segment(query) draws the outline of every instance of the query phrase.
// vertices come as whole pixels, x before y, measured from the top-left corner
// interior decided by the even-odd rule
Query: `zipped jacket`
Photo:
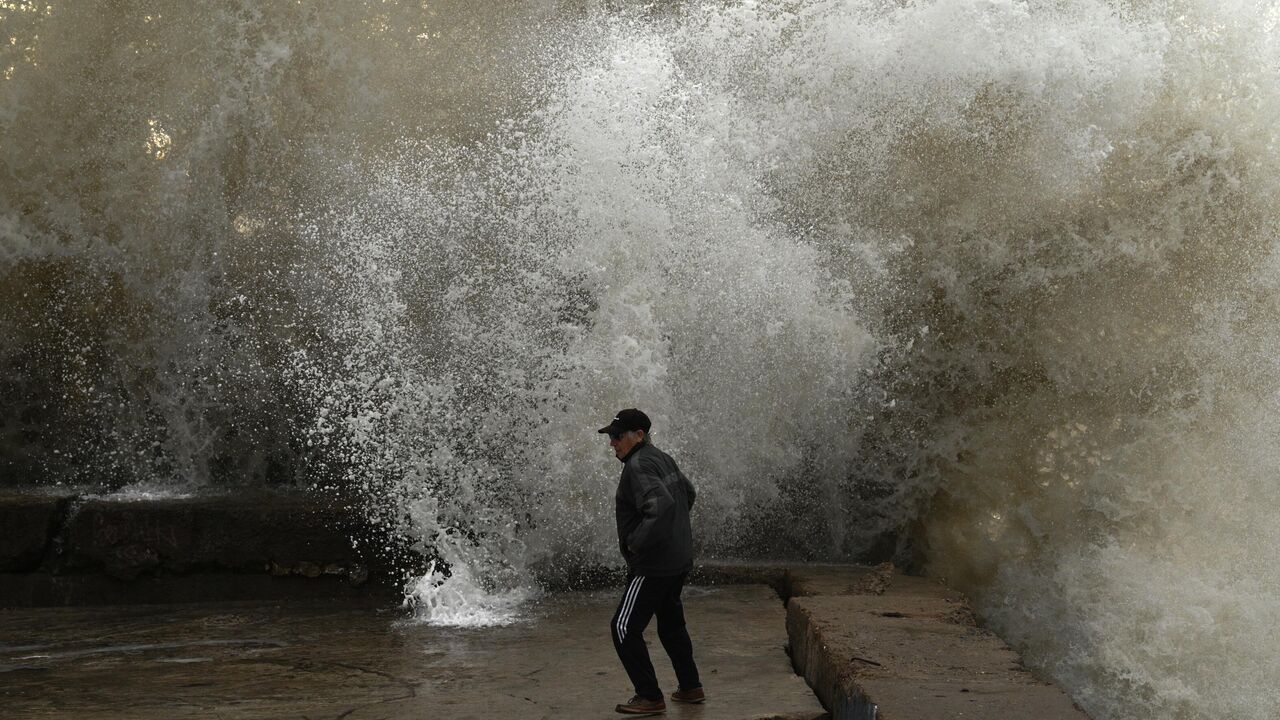
[[[693,485],[682,473],[673,459],[646,439],[622,459],[623,467],[616,495],[616,523],[621,552],[632,574],[647,576],[675,576],[691,571],[693,558],[692,536],[689,513],[697,495]]]

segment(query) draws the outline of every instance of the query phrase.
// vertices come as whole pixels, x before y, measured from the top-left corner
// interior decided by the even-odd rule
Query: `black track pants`
[[[648,699],[663,699],[642,634],[652,617],[657,616],[658,636],[673,665],[680,688],[685,690],[700,687],[699,675],[693,658],[692,644],[686,628],[682,602],[680,597],[686,575],[654,577],[629,575],[621,601],[611,621],[611,632],[616,650],[635,688],[635,694]]]

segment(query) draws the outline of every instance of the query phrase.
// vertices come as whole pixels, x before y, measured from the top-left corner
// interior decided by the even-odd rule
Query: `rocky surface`
[[[973,614],[962,596],[934,580],[897,574],[890,565],[877,568],[831,567],[796,567],[788,570],[787,624],[793,662],[836,720],[955,720],[981,718],[1005,720],[1088,720],[1061,690],[1033,676],[1020,663],[1018,655],[993,634],[977,626]]]

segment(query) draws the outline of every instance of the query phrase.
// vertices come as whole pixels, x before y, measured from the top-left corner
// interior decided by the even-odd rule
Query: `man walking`
[[[672,663],[680,688],[670,696],[676,702],[701,703],[705,697],[693,657],[692,643],[687,632],[680,595],[692,562],[692,537],[689,516],[696,494],[693,486],[681,472],[673,459],[649,442],[650,419],[638,409],[624,409],[600,433],[607,433],[615,456],[624,464],[616,495],[616,520],[620,549],[628,567],[626,588],[610,626],[615,648],[635,688],[635,696],[626,703],[615,706],[618,713],[653,716],[667,709],[642,635],[650,620],[656,614],[659,638]]]

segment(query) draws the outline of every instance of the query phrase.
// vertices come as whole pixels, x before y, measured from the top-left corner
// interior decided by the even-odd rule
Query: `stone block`
[[[35,570],[43,564],[71,495],[43,489],[0,491],[0,572],[21,572]]]
[[[1035,677],[1022,666],[1016,653],[990,632],[974,625],[972,613],[961,597],[933,580],[895,576],[883,593],[791,597],[788,603],[787,623],[793,663],[837,720],[850,718],[884,720],[958,720],[962,718],[997,717],[1007,720],[1088,720],[1061,690]]]
[[[100,570],[115,578],[128,579],[144,574],[206,572],[268,572],[274,567],[297,569],[297,574],[308,575],[307,568],[331,566],[353,567],[360,564],[350,541],[353,519],[302,494],[278,493],[258,490],[220,495],[140,500],[94,498],[83,501],[68,519],[64,564],[69,571]]]

